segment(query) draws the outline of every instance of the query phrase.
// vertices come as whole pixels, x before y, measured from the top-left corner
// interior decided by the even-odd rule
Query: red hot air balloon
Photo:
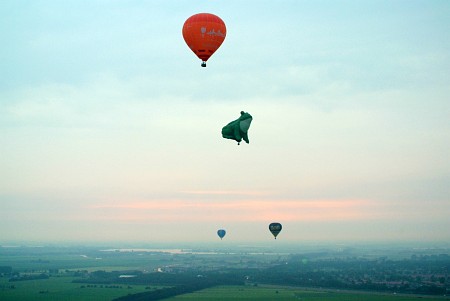
[[[188,46],[202,61],[201,67],[206,67],[206,62],[220,46],[224,41],[226,34],[226,26],[222,19],[213,14],[207,13],[199,13],[188,18],[183,25],[182,33],[185,41]]]

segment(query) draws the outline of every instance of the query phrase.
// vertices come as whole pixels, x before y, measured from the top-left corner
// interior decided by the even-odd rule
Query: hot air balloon
[[[217,233],[221,240],[222,240],[226,233],[226,231],[222,229],[219,229],[217,232]]]
[[[282,229],[282,225],[279,223],[272,223],[269,225],[269,229],[270,231],[273,235],[275,239]]]
[[[249,143],[248,130],[252,121],[252,116],[248,113],[241,111],[241,116],[237,119],[229,123],[222,128],[222,137],[228,139],[232,139],[237,141],[239,145],[243,138],[246,143]]]
[[[221,18],[213,14],[207,13],[199,13],[188,18],[185,22],[182,30],[183,38],[188,46],[202,61],[201,67],[206,67],[206,62],[220,46],[224,41],[226,34],[226,28],[225,24]]]

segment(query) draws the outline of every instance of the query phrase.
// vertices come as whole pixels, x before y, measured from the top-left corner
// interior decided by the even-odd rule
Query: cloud
[[[217,196],[215,195],[232,196],[255,196],[268,195],[268,193],[263,191],[239,191],[219,190],[198,190],[194,191],[183,191],[181,192],[190,195],[201,195],[205,196],[212,195]]]

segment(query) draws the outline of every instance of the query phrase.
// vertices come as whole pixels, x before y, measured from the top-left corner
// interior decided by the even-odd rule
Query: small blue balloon
[[[222,239],[225,235],[226,233],[226,231],[222,229],[219,229],[217,232],[218,235],[221,239],[222,241]]]

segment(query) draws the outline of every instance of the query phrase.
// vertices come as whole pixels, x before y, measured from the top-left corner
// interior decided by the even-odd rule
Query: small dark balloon
[[[277,235],[281,232],[282,228],[282,225],[279,223],[272,223],[269,225],[269,229],[271,233],[272,233],[275,239],[276,239]]]

